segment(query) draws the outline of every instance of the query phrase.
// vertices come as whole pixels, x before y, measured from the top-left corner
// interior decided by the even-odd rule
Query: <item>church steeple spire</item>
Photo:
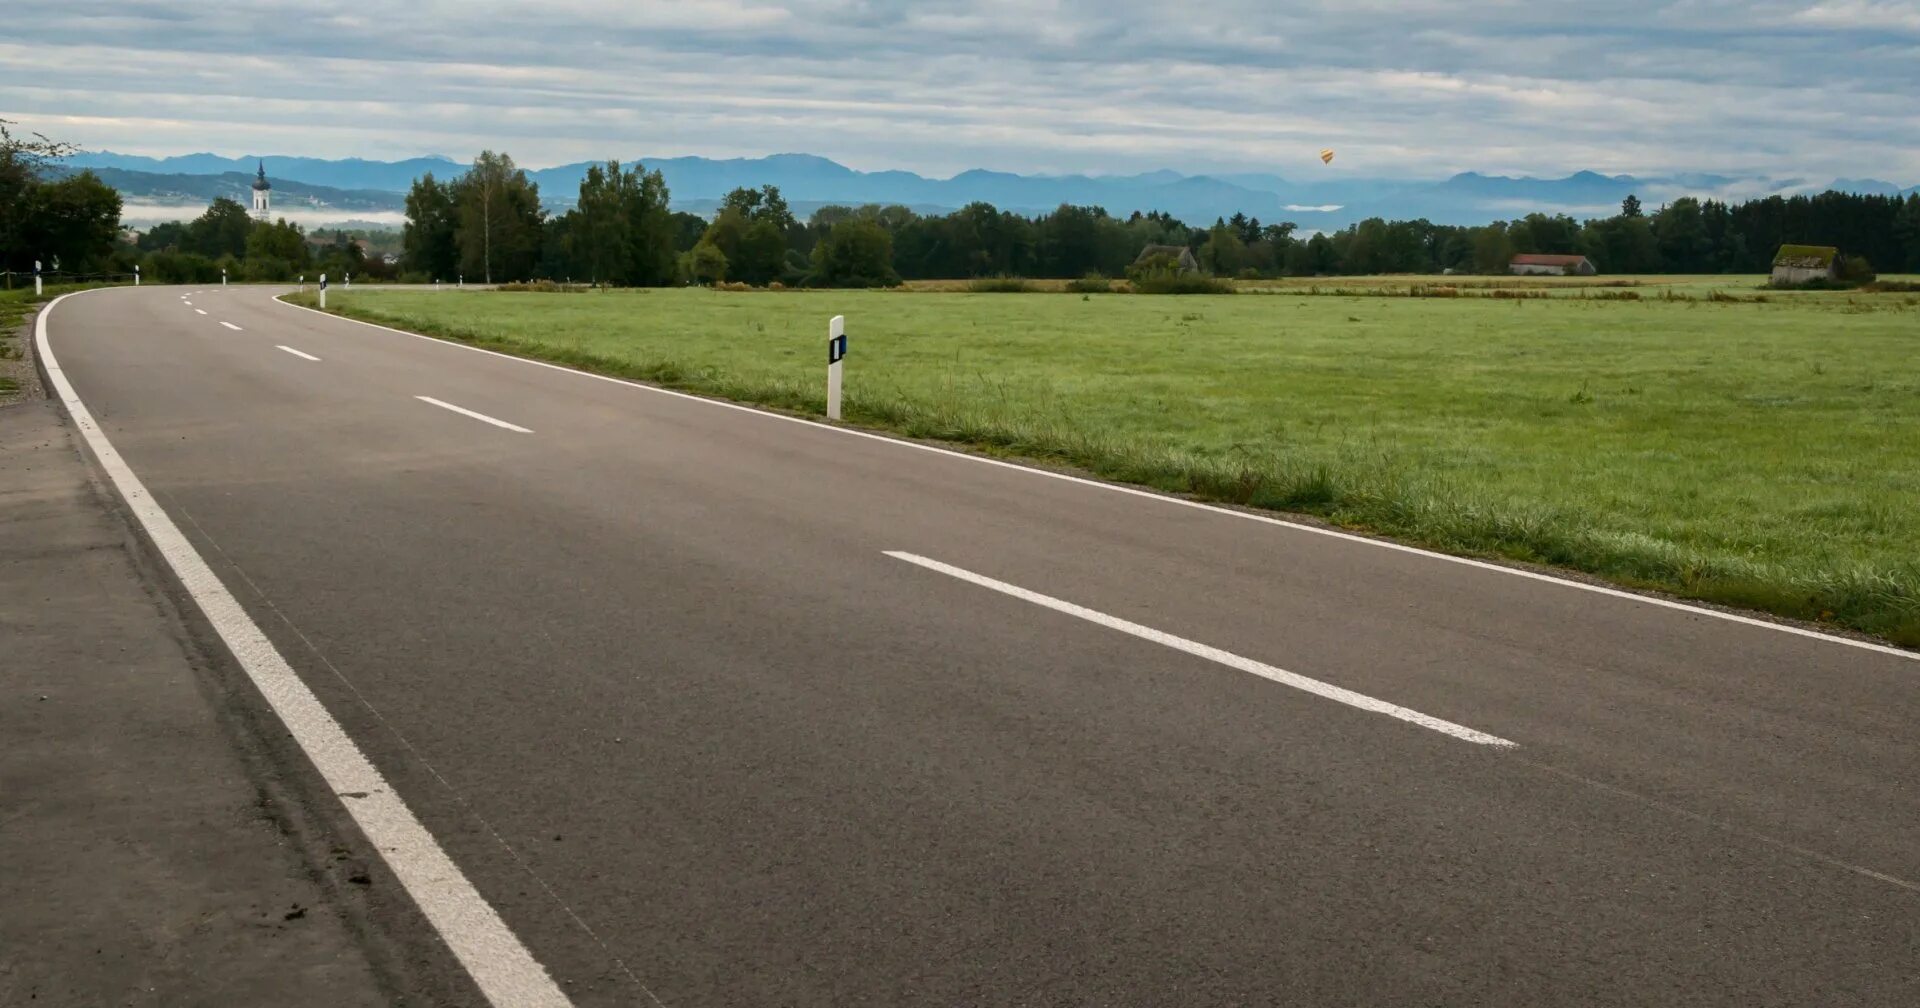
[[[258,162],[258,169],[256,179],[252,185],[253,194],[252,201],[252,209],[255,217],[263,221],[268,219],[270,208],[270,194],[271,186],[265,174],[263,159]]]

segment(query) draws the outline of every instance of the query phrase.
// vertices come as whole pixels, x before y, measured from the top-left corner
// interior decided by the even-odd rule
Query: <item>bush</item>
[[[1090,271],[1081,278],[1069,281],[1066,286],[1069,292],[1086,294],[1095,293],[1108,293],[1112,291],[1112,283],[1110,279],[1098,271]]]
[[[154,253],[146,262],[145,277],[150,282],[173,284],[193,284],[217,282],[220,276],[218,266],[206,257],[191,253],[167,251]]]
[[[971,280],[968,287],[969,291],[977,293],[1031,293],[1037,289],[1029,280],[1015,276],[1001,275],[992,277],[978,277]]]
[[[804,280],[805,286],[850,288],[897,287],[902,282],[892,265],[892,237],[877,221],[864,217],[853,217],[836,222],[812,252],[812,268]]]
[[[1182,270],[1178,259],[1172,255],[1160,254],[1136,263],[1127,270],[1132,292],[1148,294],[1234,294],[1236,289],[1230,281],[1216,278],[1206,274]]]
[[[1847,256],[1841,258],[1839,276],[1842,281],[1850,284],[1861,285],[1874,282],[1878,277],[1870,263],[1864,256]]]
[[[582,291],[581,287],[565,285],[548,279],[522,281],[499,284],[495,289],[502,292],[539,293],[565,293]]]
[[[1878,280],[1864,284],[1861,288],[1861,292],[1874,293],[1920,293],[1920,282],[1910,281],[1891,281]]]

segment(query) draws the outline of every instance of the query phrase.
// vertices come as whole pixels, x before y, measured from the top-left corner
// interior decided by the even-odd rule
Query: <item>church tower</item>
[[[256,179],[252,185],[252,212],[254,217],[263,222],[269,220],[270,206],[270,194],[271,188],[264,171],[264,162],[260,161]]]

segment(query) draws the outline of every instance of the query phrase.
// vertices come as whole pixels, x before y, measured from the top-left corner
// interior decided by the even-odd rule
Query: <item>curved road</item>
[[[44,316],[57,365],[127,466],[462,877],[553,985],[576,1005],[1915,1005],[1920,998],[1920,667],[1913,654],[1866,647],[777,418],[347,322],[275,302],[268,288],[138,288],[71,296]],[[404,943],[466,927],[458,914],[428,924],[401,901],[367,940]],[[387,859],[415,899],[433,897],[398,846]],[[316,811],[350,834],[349,794]],[[497,1005],[521,997],[481,981]]]

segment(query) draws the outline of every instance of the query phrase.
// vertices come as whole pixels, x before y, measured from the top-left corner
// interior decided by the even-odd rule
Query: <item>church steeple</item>
[[[258,169],[256,178],[252,185],[253,192],[252,203],[253,215],[258,219],[264,221],[268,219],[270,208],[270,194],[271,186],[265,174],[263,159],[258,164]]]

